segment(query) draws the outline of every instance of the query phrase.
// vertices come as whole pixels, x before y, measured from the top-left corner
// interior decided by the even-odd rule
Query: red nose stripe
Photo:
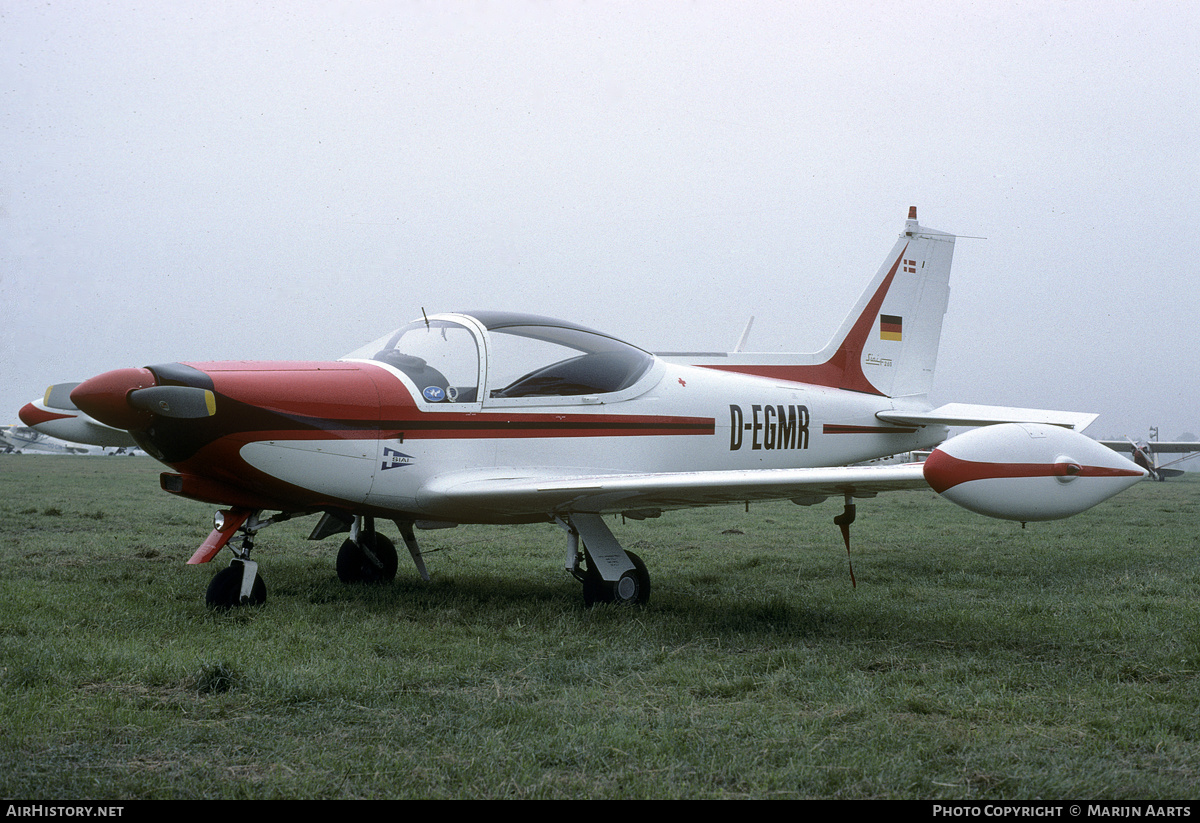
[[[926,480],[934,490],[940,494],[960,484],[977,480],[1011,478],[1063,476],[1069,474],[1086,477],[1125,477],[1138,476],[1141,472],[1123,469],[1092,466],[1078,466],[1079,471],[1067,470],[1076,464],[1056,463],[999,463],[970,461],[956,458],[940,450],[935,450],[924,463],[923,473]]]

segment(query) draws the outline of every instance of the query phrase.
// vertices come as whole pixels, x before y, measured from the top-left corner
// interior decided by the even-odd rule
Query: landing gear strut
[[[600,516],[595,514],[576,514],[567,519],[559,519],[558,523],[568,534],[566,570],[583,583],[584,604],[589,607],[602,603],[633,605],[644,605],[648,602],[651,588],[649,574],[643,561],[636,554],[623,550]],[[586,567],[580,566],[586,554]],[[583,552],[580,551],[581,537]]]

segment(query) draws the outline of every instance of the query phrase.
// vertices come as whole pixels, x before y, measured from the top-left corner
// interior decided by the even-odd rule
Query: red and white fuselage
[[[887,454],[931,448],[944,439],[946,427],[885,424],[874,413],[894,407],[888,399],[668,363],[655,359],[644,375],[616,398],[599,394],[548,398],[503,398],[462,403],[430,402],[405,373],[382,362],[281,363],[259,362],[193,363],[114,372],[84,383],[72,396],[79,407],[130,427],[140,445],[175,470],[163,480],[169,491],[222,505],[283,510],[336,508],[385,516],[469,522],[545,520],[553,511],[445,508],[426,487],[440,478],[496,475],[562,477],[788,469],[843,465]],[[157,418],[139,409],[120,419],[103,407],[105,402],[157,383],[171,381],[214,393],[215,413],[202,419]]]

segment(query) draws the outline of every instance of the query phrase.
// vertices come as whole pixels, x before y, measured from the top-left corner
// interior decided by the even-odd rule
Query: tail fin
[[[687,358],[690,364],[724,370],[891,397],[926,395],[932,386],[943,319],[948,300],[950,272],[955,236],[918,225],[915,207],[910,207],[905,229],[873,279],[830,342],[819,352],[813,355],[732,353],[716,356],[697,355]]]
[[[932,386],[943,320],[949,293],[949,278],[956,236],[919,226],[915,207],[910,207],[905,229],[871,283],[829,344],[816,357],[824,362],[837,365],[841,376],[828,384],[835,387],[895,397],[927,394]]]

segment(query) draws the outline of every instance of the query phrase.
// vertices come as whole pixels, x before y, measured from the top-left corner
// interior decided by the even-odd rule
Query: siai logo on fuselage
[[[740,450],[747,442],[752,450],[807,449],[809,445],[809,430],[810,414],[807,406],[794,404],[786,405],[750,405],[745,412],[742,406],[730,404],[730,451]]]
[[[414,460],[412,456],[405,454],[393,449],[385,447],[383,450],[383,459],[381,465],[381,470],[386,470],[394,468],[407,466],[413,464]]]

